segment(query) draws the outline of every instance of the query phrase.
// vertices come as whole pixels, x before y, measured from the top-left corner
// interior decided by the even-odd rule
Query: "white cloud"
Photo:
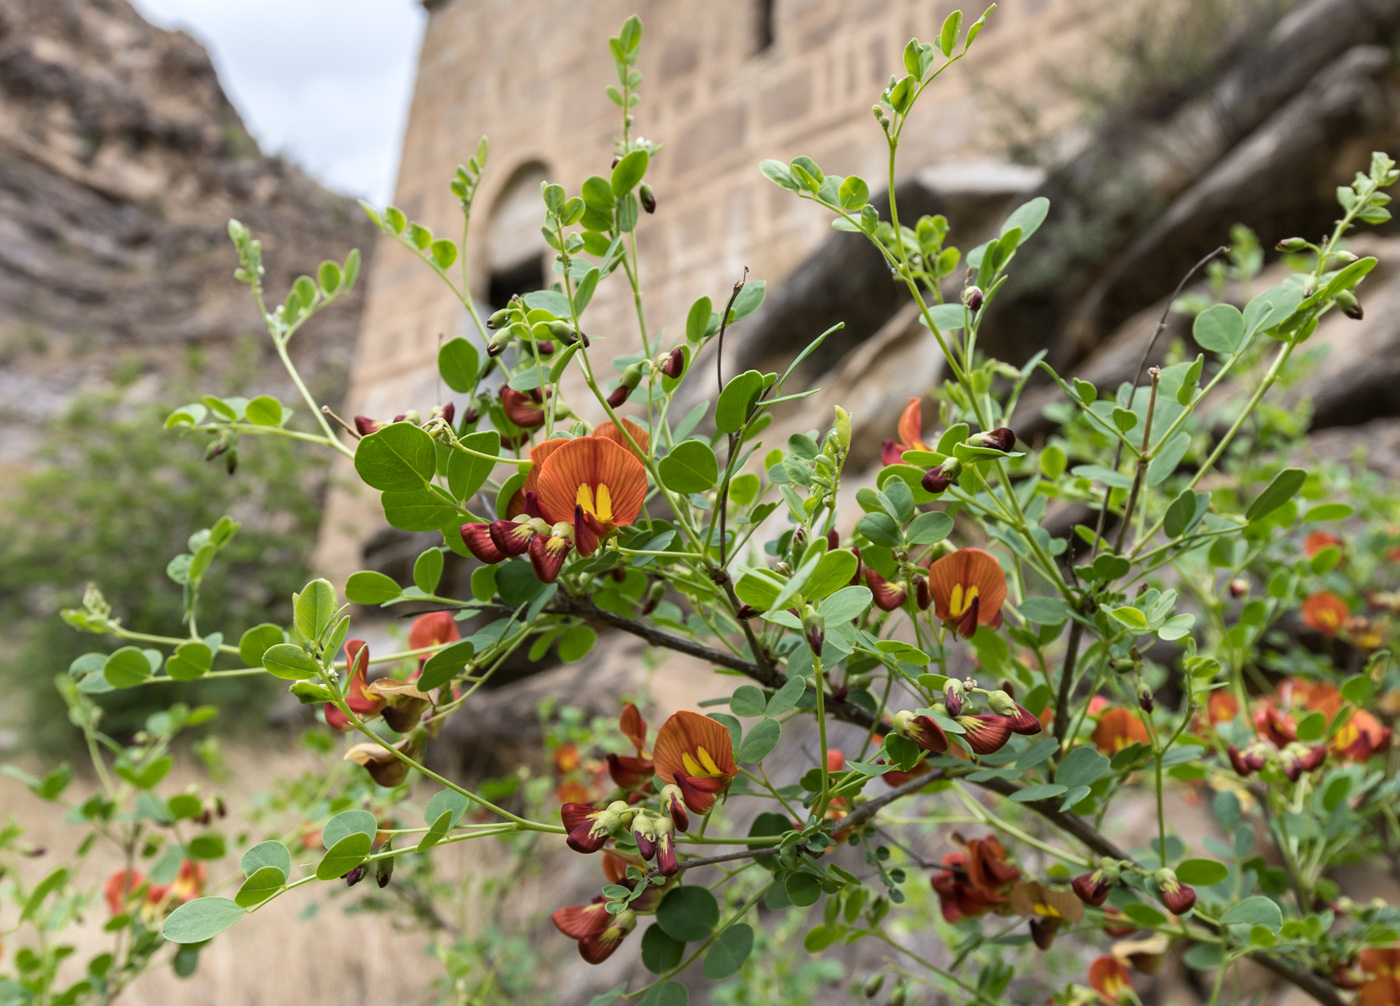
[[[209,50],[224,88],[265,151],[287,155],[331,187],[382,204],[391,200],[425,16],[419,0],[132,0],[140,12],[157,26],[185,29]]]

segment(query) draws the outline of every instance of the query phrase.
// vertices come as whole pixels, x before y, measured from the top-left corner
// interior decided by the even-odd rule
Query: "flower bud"
[[[353,420],[355,428],[362,438],[370,435],[379,429],[384,425],[378,421],[362,415],[356,415]]]
[[[676,347],[671,351],[660,368],[662,373],[668,378],[677,379],[682,375],[685,363],[685,356],[682,347]]]
[[[983,446],[1006,452],[1015,447],[1016,435],[1010,428],[1000,427],[995,429],[976,434],[969,438],[967,443],[976,446]]]
[[[1196,901],[1196,894],[1193,888],[1180,882],[1172,869],[1162,868],[1153,875],[1159,889],[1163,903],[1174,915],[1184,915],[1192,909]]]
[[[945,706],[949,716],[955,717],[961,714],[963,706],[962,684],[954,679],[950,679],[945,689]]]
[[[567,345],[571,345],[579,339],[575,330],[568,322],[556,320],[548,323],[546,327],[553,338]]]
[[[657,849],[656,834],[650,818],[640,814],[635,819],[633,825],[633,836],[638,848],[638,852],[644,860],[650,861],[655,857]]]
[[[394,870],[394,865],[397,857],[391,856],[375,860],[375,879],[379,888],[383,889],[390,883]]]
[[[500,355],[513,339],[514,334],[511,328],[505,328],[495,333],[487,344],[487,354],[491,359]]]
[[[948,489],[961,473],[962,463],[955,458],[948,458],[940,466],[930,469],[921,480],[921,485],[927,491],[934,494],[940,494]]]
[[[758,616],[759,614],[758,610],[746,603],[740,605],[736,613],[737,617],[742,620],[748,620]]]
[[[980,310],[984,303],[984,295],[982,290],[978,286],[974,285],[965,290],[964,295],[964,302],[969,310],[973,312]]]
[[[1338,291],[1334,298],[1336,305],[1346,316],[1355,320],[1362,320],[1364,316],[1364,310],[1355,296],[1351,291]]]
[[[1155,710],[1155,700],[1150,690],[1144,688],[1139,694],[1138,699],[1140,707],[1146,712],[1150,714]]]
[[[649,615],[656,609],[664,595],[667,583],[663,580],[657,580],[650,585],[641,613],[644,616]]]
[[[652,187],[647,183],[643,182],[639,187],[639,200],[644,211],[649,214],[655,213],[657,203]]]
[[[824,644],[825,635],[824,626],[824,618],[814,610],[810,609],[803,619],[803,630],[810,647],[815,654],[820,655]]]
[[[668,784],[661,790],[661,801],[666,813],[677,831],[687,832],[689,824],[689,817],[680,787],[674,784]]]
[[[487,320],[486,327],[490,330],[496,330],[501,328],[509,322],[510,316],[510,310],[503,308],[492,313]]]
[[[1025,735],[1033,735],[1041,732],[1041,725],[1039,719],[1018,703],[1004,690],[994,690],[987,693],[988,706],[997,714],[1010,720],[1012,733]]]
[[[608,405],[613,408],[617,408],[626,402],[631,393],[639,385],[642,375],[642,369],[640,364],[632,364],[625,369],[616,388],[607,398]]]
[[[1249,582],[1246,578],[1240,577],[1232,580],[1229,585],[1229,591],[1232,598],[1238,599],[1244,597],[1249,591]]]
[[[361,864],[353,868],[342,877],[346,882],[347,887],[353,887],[363,879],[367,871],[365,865]]]
[[[1073,891],[1084,903],[1097,908],[1105,903],[1113,885],[1100,869],[1075,877],[1071,883]]]
[[[674,837],[674,824],[668,816],[654,820],[653,826],[656,837],[656,863],[658,871],[664,877],[674,877],[679,870]]]
[[[1292,253],[1296,253],[1304,251],[1308,246],[1308,242],[1300,237],[1291,237],[1279,241],[1275,246],[1277,251]]]
[[[883,985],[886,976],[884,972],[879,972],[870,976],[867,980],[863,987],[863,992],[866,998],[873,999],[879,992]]]
[[[834,429],[837,443],[843,451],[849,451],[852,438],[852,430],[850,413],[836,405]]]
[[[555,343],[551,340],[536,340],[536,349],[541,357],[547,357],[552,356],[555,351]]]

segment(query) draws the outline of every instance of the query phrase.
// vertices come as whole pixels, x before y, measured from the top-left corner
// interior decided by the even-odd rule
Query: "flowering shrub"
[[[977,336],[1015,261],[1051,208],[1038,198],[1013,211],[995,238],[961,255],[940,216],[901,221],[892,190],[877,207],[863,178],[829,176],[809,158],[761,163],[763,175],[877,247],[943,352],[946,374],[931,427],[915,399],[884,447],[882,469],[844,496],[852,417],[836,408],[830,427],[766,445],[759,439],[784,404],[811,394],[788,383],[819,334],[785,373],[725,373],[724,337],[762,304],[763,285],[739,281],[723,299],[699,298],[669,338],[649,325],[633,234],[659,206],[645,178],[661,147],[632,135],[642,25],[633,17],[611,41],[623,127],[611,173],[542,188],[544,228],[558,280],[482,318],[456,270],[464,249],[390,208],[370,216],[452,287],[483,338],[443,344],[438,368],[455,401],[346,423],[303,395],[314,429],[275,398],[205,399],[173,413],[167,424],[229,451],[244,437],[283,435],[347,455],[395,528],[441,532],[443,543],[419,556],[408,588],[372,570],[304,585],[285,624],[257,625],[236,641],[199,629],[202,579],[239,528],[228,518],[193,536],[169,573],[183,589],[187,634],[164,637],[126,631],[94,588],[68,623],[127,644],[77,659],[62,687],[92,752],[101,790],[69,813],[127,861],[102,887],[117,942],[72,983],[59,983],[60,932],[92,899],[72,863],[30,885],[8,874],[26,944],[0,990],[8,1003],[109,999],[172,943],[177,972],[192,972],[201,946],[272,900],[319,881],[398,890],[416,918],[440,920],[430,866],[435,846],[492,838],[528,857],[544,845],[598,858],[598,893],[588,904],[554,906],[552,923],[588,963],[636,953],[655,980],[621,984],[592,1002],[687,1003],[692,964],[730,1002],[805,994],[827,971],[774,977],[782,940],[761,930],[759,904],[811,954],[866,939],[882,943],[885,963],[861,981],[903,1003],[922,984],[961,1002],[1128,1003],[1169,952],[1208,977],[1215,1003],[1237,963],[1250,960],[1324,1004],[1359,986],[1363,1003],[1396,1003],[1400,917],[1393,906],[1345,898],[1328,870],[1342,863],[1398,863],[1392,731],[1397,681],[1383,650],[1396,606],[1393,502],[1336,466],[1294,467],[1288,427],[1260,405],[1327,312],[1361,313],[1355,290],[1376,263],[1342,247],[1357,223],[1381,223],[1397,169],[1382,153],[1338,195],[1342,216],[1325,240],[1283,242],[1295,272],[1244,305],[1212,304],[1194,322],[1195,343],[1115,390],[1061,377],[1039,356],[1017,368],[977,353]],[[581,659],[603,625],[748,680],[651,728],[639,707],[619,696],[616,728],[564,713],[549,735],[548,776],[465,787],[424,763],[441,730],[517,651]],[[215,711],[172,706],[126,745],[105,735],[91,696],[112,690],[265,673],[347,736],[336,770],[281,787],[235,870],[213,868],[232,851],[213,797],[162,791],[174,736]],[[985,23],[951,15],[935,42],[912,40],[873,112],[895,177],[900,139],[924,91],[967,52]],[[294,379],[287,343],[357,281],[358,257],[323,265],[267,310],[258,241],[233,221],[239,268]],[[601,282],[629,286],[641,351],[602,362],[587,310]],[[352,637],[349,605],[427,605],[400,652],[380,653]],[[1018,440],[1016,402],[1037,370],[1058,384],[1068,402],[1060,431],[1038,446]],[[1005,956],[1044,954],[1070,933],[1084,950],[1064,986],[1031,992],[1043,968],[1013,968]],[[1190,849],[1166,814],[1167,796],[1208,806],[1221,833]],[[445,550],[477,559],[469,599],[439,595]],[[1126,849],[1112,833],[1123,806],[1154,807],[1154,835]],[[467,221],[488,153],[485,140],[451,183]],[[947,957],[929,961],[900,938],[927,925],[948,945]],[[956,822],[951,851],[935,862],[917,851],[930,827]],[[464,939],[442,956],[455,979],[483,949]],[[28,782],[45,799],[61,799],[69,777],[64,769]],[[678,391],[708,387],[715,399],[674,416]],[[569,403],[563,384],[572,373],[592,400]],[[839,722],[858,742],[838,750],[828,733]],[[526,969],[502,981],[528,996]]]

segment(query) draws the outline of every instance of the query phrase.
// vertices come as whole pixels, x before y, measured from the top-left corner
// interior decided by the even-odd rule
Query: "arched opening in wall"
[[[757,55],[769,49],[775,41],[775,8],[776,0],[753,0],[753,8],[752,12],[753,22],[753,54]]]
[[[487,300],[494,309],[504,307],[512,296],[544,288],[546,277],[546,247],[540,232],[543,215],[543,205],[540,194],[541,184],[548,177],[545,164],[531,161],[517,168],[492,206],[488,227],[487,254],[489,266]]]

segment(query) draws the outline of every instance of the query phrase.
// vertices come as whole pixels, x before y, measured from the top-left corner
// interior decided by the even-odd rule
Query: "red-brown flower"
[[[684,802],[691,812],[701,815],[708,813],[720,793],[724,792],[738,771],[734,761],[731,736],[727,728],[717,721],[690,711],[680,711],[669,718],[658,731],[654,752],[655,771],[664,783],[674,782],[681,790]]]
[[[1001,609],[1007,595],[1006,577],[996,559],[988,552],[975,548],[962,548],[934,562],[929,568],[929,588],[937,617],[965,638],[972,638],[979,624],[995,627],[1001,625]]]
[[[1091,739],[1100,752],[1110,756],[1134,743],[1150,744],[1150,737],[1146,727],[1136,715],[1124,707],[1110,707],[1102,713],[1092,734]]]
[[[630,702],[624,704],[619,720],[620,730],[632,743],[636,752],[634,756],[607,754],[607,760],[610,774],[614,782],[623,789],[635,789],[649,782],[654,774],[655,767],[646,747],[647,725],[636,706]]]
[[[367,644],[363,640],[351,639],[344,644],[350,671],[349,687],[345,697],[346,705],[361,719],[378,714],[386,704],[383,698],[370,695],[366,693],[369,656]],[[327,724],[337,731],[345,732],[351,729],[350,719],[333,703],[327,702],[325,706],[325,716]]]
[[[1335,754],[1353,761],[1364,762],[1390,744],[1393,731],[1382,725],[1369,711],[1357,709],[1353,712],[1348,720],[1337,729],[1330,743],[1330,748]]]
[[[408,636],[408,647],[415,650],[433,646],[438,646],[457,641],[461,638],[457,624],[450,611],[440,611],[422,615],[415,619],[410,628]],[[426,661],[428,655],[420,655],[420,664]]]
[[[112,915],[120,914],[135,893],[145,881],[144,875],[138,871],[127,869],[117,869],[106,879],[103,891],[106,902]]]
[[[908,405],[902,414],[897,426],[898,441],[886,439],[882,443],[882,463],[886,465],[902,463],[902,456],[905,451],[914,450],[932,451],[930,447],[922,441],[922,415],[920,398],[910,396]]]
[[[954,833],[953,838],[964,849],[946,854],[942,862],[942,869],[936,870],[931,878],[931,885],[940,898],[941,910],[945,920],[953,924],[966,918],[973,918],[1005,905],[1007,888],[1022,876],[1020,871],[1006,861],[1006,851],[993,835],[967,840]]]
[[[1344,600],[1330,591],[1322,591],[1307,597],[1302,606],[1302,620],[1309,627],[1329,637],[1334,636],[1343,626],[1350,615],[1350,609]]]
[[[532,430],[544,425],[545,421],[544,397],[538,388],[523,393],[507,386],[501,389],[501,405],[508,419],[514,424],[524,430]]]
[[[985,755],[997,751],[1007,743],[1013,733],[1013,722],[1010,718],[995,714],[961,715],[955,719],[965,730],[962,738],[976,755]]]
[[[901,584],[897,586],[873,569],[866,567],[865,574],[866,583],[872,594],[874,603],[880,610],[888,612],[899,609],[903,604],[907,595],[907,588]]]

